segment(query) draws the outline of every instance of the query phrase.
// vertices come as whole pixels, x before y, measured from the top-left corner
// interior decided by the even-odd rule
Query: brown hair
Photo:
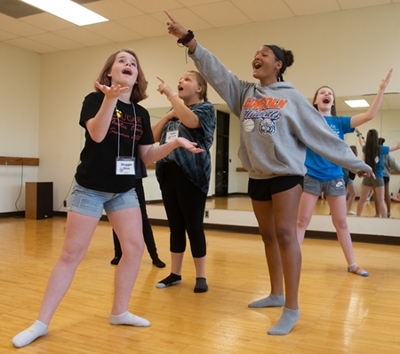
[[[331,107],[331,114],[334,118],[335,117],[337,116],[336,109],[335,94],[333,90],[328,86],[321,86],[316,90],[312,103],[313,107],[317,109],[318,111],[318,107],[317,104],[314,103],[317,97],[319,90],[321,90],[323,88],[327,88],[331,90],[333,94],[333,104]]]
[[[130,98],[131,102],[137,103],[144,99],[148,97],[146,93],[148,82],[146,81],[144,73],[140,65],[139,60],[135,53],[130,49],[122,49],[110,55],[105,64],[98,77],[97,81],[101,84],[111,86],[111,78],[107,75],[109,74],[114,63],[117,55],[122,52],[127,53],[131,55],[136,59],[137,67],[138,72],[137,81],[132,90],[131,96]],[[95,88],[97,92],[101,92],[96,86]]]
[[[203,100],[204,101],[208,101],[207,92],[207,83],[203,76],[198,72],[193,70],[186,71],[189,73],[195,74],[197,82],[198,82],[199,86],[203,87],[202,88],[202,90],[199,94],[199,98]]]
[[[378,134],[377,130],[373,129],[372,129],[368,131],[367,136],[366,142],[364,150],[365,156],[365,163],[369,165],[373,170],[375,173],[376,169],[376,157],[379,157],[380,153],[380,147],[378,141]]]

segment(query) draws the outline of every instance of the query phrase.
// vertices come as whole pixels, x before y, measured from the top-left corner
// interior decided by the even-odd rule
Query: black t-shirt
[[[154,143],[150,122],[150,118],[147,110],[138,104],[134,104],[135,112],[132,105],[117,101],[116,109],[121,112],[119,120],[115,109],[111,118],[109,129],[104,139],[99,143],[92,140],[86,128],[86,121],[94,117],[100,108],[105,94],[97,92],[93,92],[85,97],[82,108],[80,120],[79,124],[85,129],[85,144],[80,157],[81,162],[78,166],[75,178],[78,184],[86,188],[111,193],[123,193],[135,187],[135,176],[131,175],[116,175],[116,160],[118,153],[118,145],[120,151],[119,156],[132,156],[133,142],[135,142],[134,151],[134,155],[137,156],[137,145],[150,145]],[[120,141],[118,144],[118,136]]]

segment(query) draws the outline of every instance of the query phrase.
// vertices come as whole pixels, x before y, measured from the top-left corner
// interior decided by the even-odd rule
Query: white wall
[[[11,46],[0,43],[0,70],[1,74],[0,95],[0,156],[17,157],[38,157],[39,133],[39,112],[41,59],[40,55]],[[30,166],[21,167],[21,166],[0,165],[0,212],[8,212],[25,209],[25,181],[38,181],[38,167]]]
[[[138,55],[149,82],[148,93],[150,97],[141,103],[147,108],[168,107],[168,101],[156,91],[157,83],[156,75],[161,76],[173,86],[183,72],[194,68],[191,59],[186,63],[184,49],[177,47],[173,37],[166,36],[110,45],[39,55],[8,47],[1,47],[2,90],[10,86],[14,89],[7,97],[6,104],[23,111],[23,125],[8,119],[14,111],[11,107],[3,112],[4,102],[0,106],[1,118],[10,133],[5,133],[1,128],[0,155],[20,155],[40,157],[37,181],[54,181],[54,210],[59,207],[69,190],[81,149],[81,129],[78,124],[80,109],[84,96],[92,90],[93,83],[106,59],[113,51],[126,47],[133,48]],[[264,43],[275,43],[293,51],[295,58],[295,64],[286,70],[285,80],[291,82],[308,97],[312,97],[316,88],[324,84],[330,84],[338,96],[376,93],[377,85],[390,68],[394,67],[394,73],[387,92],[400,91],[400,47],[398,43],[400,32],[398,21],[400,17],[400,3],[362,9],[345,11],[244,25],[235,27],[196,31],[196,36],[201,43],[216,54],[231,70],[244,79],[252,80],[251,62],[254,52]],[[17,196],[16,186],[20,183],[15,171],[12,177],[7,180],[8,188],[1,187],[7,198],[0,197],[0,213],[15,210],[12,202]],[[237,187],[244,174],[235,175],[231,173],[239,164],[236,160],[237,148],[232,147],[230,174],[232,183],[229,192],[233,192],[235,180]],[[148,187],[149,178],[145,185],[148,198],[158,187],[154,179]],[[208,97],[212,103],[224,103],[212,89]],[[14,133],[24,129],[26,135],[15,138]],[[3,175],[4,167],[0,166],[2,187],[5,179]],[[180,19],[185,26],[191,26]],[[232,135],[236,127],[232,126]]]

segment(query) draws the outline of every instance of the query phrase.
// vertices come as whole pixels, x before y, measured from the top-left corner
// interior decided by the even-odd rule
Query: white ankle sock
[[[15,347],[19,348],[25,346],[29,344],[39,337],[44,335],[47,334],[48,329],[48,325],[38,320],[36,320],[34,324],[32,326],[13,337],[12,341]]]
[[[116,325],[125,325],[140,326],[147,327],[151,325],[151,323],[147,320],[133,314],[128,311],[125,311],[124,313],[117,315],[110,315],[110,323]]]

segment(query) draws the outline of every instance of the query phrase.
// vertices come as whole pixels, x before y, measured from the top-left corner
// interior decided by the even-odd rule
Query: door
[[[217,110],[217,125],[216,129],[217,133],[216,142],[216,157],[215,180],[215,196],[228,196],[229,174],[229,130],[230,114]]]

